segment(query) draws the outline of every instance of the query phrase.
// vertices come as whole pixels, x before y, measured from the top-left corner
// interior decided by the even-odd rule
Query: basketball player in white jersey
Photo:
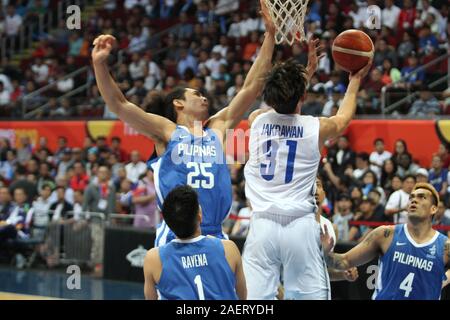
[[[350,76],[348,88],[337,114],[330,118],[318,118],[300,115],[301,106],[305,98],[305,92],[308,82],[308,77],[306,68],[292,60],[274,66],[267,78],[264,93],[264,100],[272,109],[254,111],[249,118],[251,129],[249,145],[249,159],[245,167],[246,195],[253,209],[253,215],[243,254],[244,271],[247,281],[248,299],[274,299],[276,295],[282,266],[285,291],[285,299],[329,299],[329,293],[322,251],[320,247],[320,228],[315,218],[317,207],[315,199],[315,182],[323,145],[326,140],[340,135],[348,126],[356,110],[356,97],[362,80],[370,69],[371,63],[358,72]]]

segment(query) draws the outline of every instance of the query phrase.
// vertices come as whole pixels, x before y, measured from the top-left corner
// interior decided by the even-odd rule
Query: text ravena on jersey
[[[187,256],[182,256],[181,259],[182,264],[184,269],[199,267],[207,266],[208,264],[207,257],[206,259],[206,254],[199,254],[195,255]]]
[[[274,124],[263,124],[261,133],[262,135],[273,136],[279,136],[289,138],[302,138],[303,136],[303,126],[293,126]]]
[[[409,255],[402,252],[395,251],[393,258],[393,261],[396,262],[414,267],[420,269],[427,271],[431,271],[433,267],[433,261],[429,261],[425,259],[419,258],[412,255]]]
[[[223,153],[217,151],[217,147],[214,145],[190,144],[184,143],[179,143],[176,148],[172,149],[171,159],[174,164],[178,164],[192,162],[203,162],[205,161],[213,163],[221,164],[225,161]]]

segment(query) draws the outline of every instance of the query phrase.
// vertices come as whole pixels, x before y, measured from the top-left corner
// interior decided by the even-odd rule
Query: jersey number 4
[[[276,161],[279,147],[277,143],[273,143],[272,140],[268,140],[266,144],[267,160],[268,164],[263,162],[260,167],[260,171],[261,177],[267,181],[273,180],[275,173]],[[285,140],[288,148],[288,153],[286,169],[285,176],[285,183],[290,183],[293,178],[295,158],[296,154],[297,146],[297,141],[293,140]]]
[[[211,163],[204,163],[188,162],[186,165],[188,169],[193,169],[193,172],[189,172],[187,176],[187,184],[193,188],[213,189],[214,185],[214,177],[213,173],[207,171],[207,169],[213,168]]]
[[[413,282],[415,273],[409,273],[407,277],[402,281],[399,288],[400,290],[404,290],[405,292],[404,296],[407,298],[408,298],[413,288],[412,287]]]

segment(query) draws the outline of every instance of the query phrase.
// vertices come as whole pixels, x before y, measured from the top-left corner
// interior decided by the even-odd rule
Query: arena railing
[[[382,87],[381,92],[381,109],[382,115],[386,115],[391,112],[395,111],[397,109],[406,102],[410,101],[417,93],[415,92],[411,92],[409,88],[407,88],[407,92],[405,97],[398,101],[388,106],[387,105],[387,98],[388,94],[387,90],[391,88],[395,88],[398,84],[404,82],[411,77],[419,72],[424,71],[437,64],[447,59],[448,71],[446,75],[435,81],[429,84],[429,88],[432,89],[438,85],[446,81],[450,88],[450,79],[449,75],[450,71],[450,52],[448,52],[440,56],[424,65],[419,67],[414,70],[409,74],[398,81]]]

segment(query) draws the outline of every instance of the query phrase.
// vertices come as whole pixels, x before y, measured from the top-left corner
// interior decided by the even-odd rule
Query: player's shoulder
[[[391,237],[395,232],[395,225],[384,225],[380,226],[375,229],[374,230],[378,236],[382,237],[387,238]]]
[[[159,252],[160,252],[160,248],[159,247],[155,247],[149,250],[148,250],[144,259],[144,266],[145,266],[151,269],[155,269],[160,268],[162,264],[161,262],[161,258]]]
[[[228,240],[222,239],[221,241],[224,247],[224,249],[226,252],[228,251],[232,253],[236,253],[237,251],[239,254],[239,250],[237,246],[232,240]]]
[[[262,115],[271,113],[276,112],[271,108],[267,107],[265,108],[261,108],[254,111],[249,115],[248,120],[249,126],[251,126],[259,116],[263,116]]]

